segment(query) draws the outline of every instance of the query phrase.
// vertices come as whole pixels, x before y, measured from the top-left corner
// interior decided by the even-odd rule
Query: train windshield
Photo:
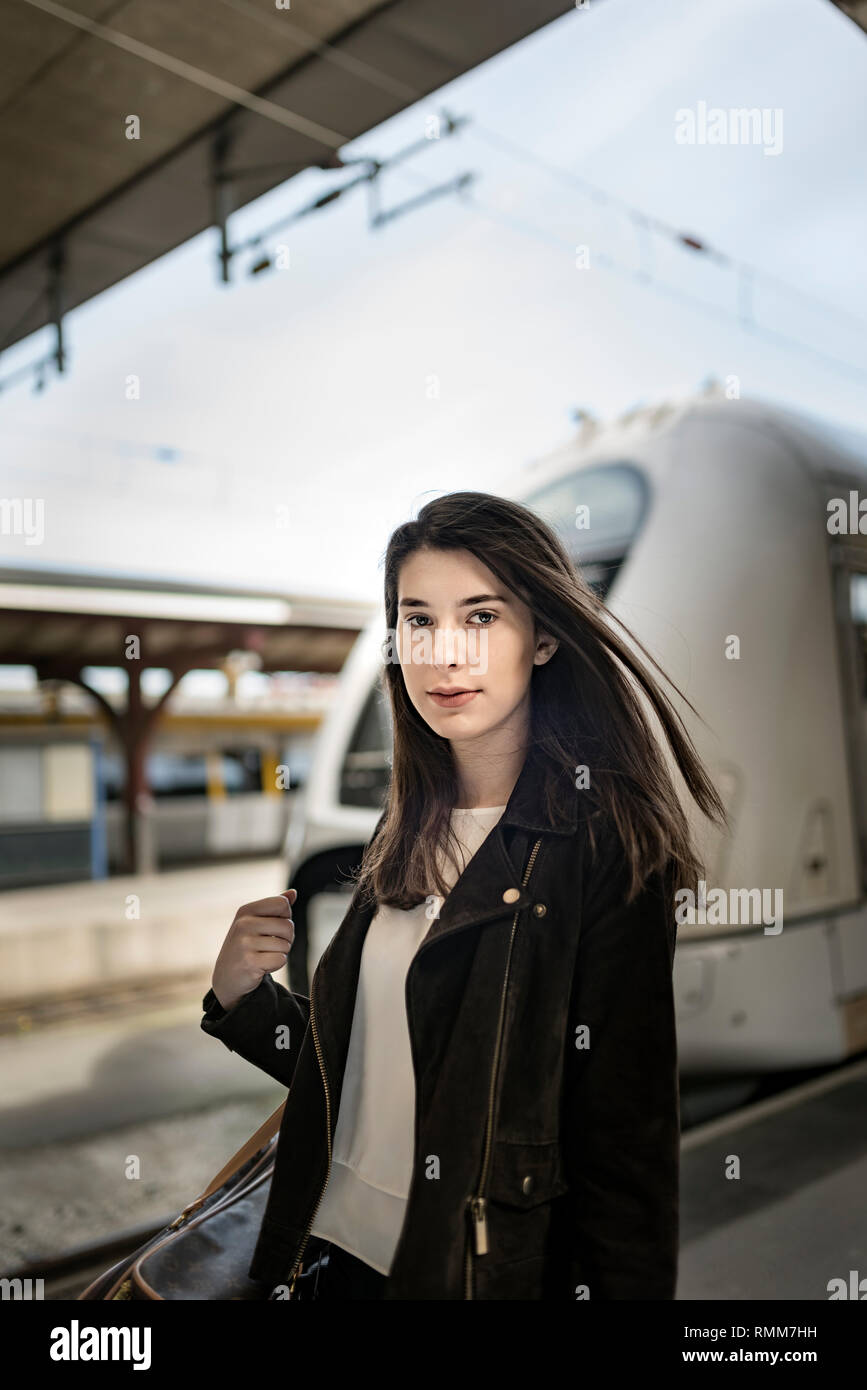
[[[522,500],[555,530],[587,582],[602,599],[606,596],[643,523],[647,510],[649,491],[645,475],[633,463],[617,462],[577,470],[527,495]]]
[[[384,802],[390,770],[392,743],[390,712],[383,688],[378,679],[369,694],[350,741],[341,771],[339,800],[341,805],[380,808]]]

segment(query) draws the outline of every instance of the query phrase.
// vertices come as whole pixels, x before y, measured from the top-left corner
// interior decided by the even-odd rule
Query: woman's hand
[[[225,939],[214,968],[211,986],[221,1007],[227,1012],[245,995],[257,988],[266,973],[274,972],[285,965],[294,940],[294,926],[290,910],[297,897],[297,890],[289,889],[286,893],[246,904],[239,908]]]

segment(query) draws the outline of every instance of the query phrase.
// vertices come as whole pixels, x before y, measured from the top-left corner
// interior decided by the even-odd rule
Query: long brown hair
[[[660,721],[687,788],[703,812],[721,825],[727,825],[725,809],[672,702],[610,625],[615,621],[679,694],[683,695],[632,632],[610,613],[579,572],[555,532],[535,512],[517,502],[486,493],[465,491],[428,501],[415,520],[402,524],[391,535],[385,554],[384,594],[387,632],[398,630],[398,578],[403,561],[420,548],[470,551],[532,610],[536,633],[551,633],[561,644],[546,664],[533,666],[530,695],[531,711],[528,757],[540,758],[545,766],[544,788],[549,817],[557,799],[576,795],[572,769],[584,764],[590,769],[590,785],[584,792],[591,849],[596,849],[592,821],[605,813],[621,840],[631,868],[630,901],[652,871],[677,867],[678,885],[695,887],[705,872],[692,843],[688,824],[660,746],[626,674],[628,670],[645,692]],[[378,903],[409,908],[435,892],[444,897],[448,891],[437,861],[438,847],[451,854],[450,814],[459,791],[450,741],[434,732],[409,700],[400,663],[385,659],[379,678],[391,705],[394,755],[383,823],[363,858],[356,885]]]

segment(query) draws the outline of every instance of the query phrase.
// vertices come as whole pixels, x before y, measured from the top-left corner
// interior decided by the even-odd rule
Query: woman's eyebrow
[[[458,602],[457,607],[464,607],[473,605],[478,603],[496,601],[504,603],[510,602],[505,596],[493,594],[482,594],[467,598]],[[398,607],[428,607],[432,605],[423,600],[414,598],[399,599]]]

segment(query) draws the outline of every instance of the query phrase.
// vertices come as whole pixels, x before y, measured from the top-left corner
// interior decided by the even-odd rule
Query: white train
[[[859,532],[858,500],[867,497],[867,439],[766,404],[706,395],[631,413],[607,428],[585,423],[573,442],[526,468],[501,491],[533,507],[557,529],[612,612],[626,623],[701,713],[700,723],[666,684],[732,816],[730,836],[712,832],[687,796],[685,802],[707,862],[708,912],[680,926],[675,972],[682,1074],[751,1073],[832,1064],[867,1049],[867,757],[865,751],[867,596],[867,535]],[[346,896],[334,883],[356,862],[380,812],[390,753],[389,715],[377,686],[385,617],[381,613],[360,636],[343,673],[338,697],[320,733],[310,776],[287,832],[290,878],[307,902],[308,955],[293,964],[292,986],[305,993],[309,974],[344,913]],[[577,505],[590,506],[592,531],[575,529]],[[783,905],[779,920],[743,906],[759,903]]]

